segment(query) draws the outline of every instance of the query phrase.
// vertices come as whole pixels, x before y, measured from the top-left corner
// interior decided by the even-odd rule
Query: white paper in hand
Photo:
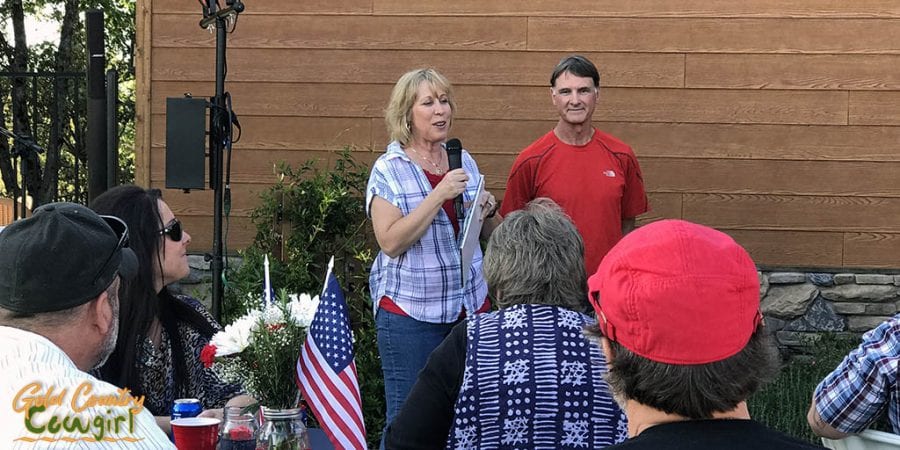
[[[460,250],[461,270],[461,285],[464,289],[471,277],[471,269],[475,251],[480,245],[479,239],[483,223],[482,214],[482,209],[480,200],[484,190],[484,176],[480,175],[477,191],[472,202],[470,207],[466,212],[466,216],[462,230],[459,236],[458,245]]]

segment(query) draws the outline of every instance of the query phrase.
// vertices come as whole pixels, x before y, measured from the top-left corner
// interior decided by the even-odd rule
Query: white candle
[[[264,260],[264,282],[265,286],[264,301],[264,307],[269,307],[271,300],[271,288],[270,281],[269,262],[268,257],[269,256],[265,255]]]

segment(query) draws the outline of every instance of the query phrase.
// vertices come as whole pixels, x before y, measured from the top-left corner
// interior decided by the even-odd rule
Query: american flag
[[[366,433],[362,414],[361,399],[356,370],[348,309],[341,289],[331,270],[333,263],[332,257],[326,276],[325,287],[297,363],[297,379],[300,390],[325,432],[336,449],[366,449]]]

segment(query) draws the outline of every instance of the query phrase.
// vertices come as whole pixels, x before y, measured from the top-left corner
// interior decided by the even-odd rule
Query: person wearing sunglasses
[[[160,427],[169,432],[169,417],[174,400],[181,398],[198,398],[205,410],[204,415],[220,415],[224,405],[245,405],[253,400],[243,395],[241,386],[226,383],[201,363],[198,357],[200,350],[221,327],[202,304],[194,298],[174,293],[168,286],[190,274],[187,258],[187,249],[191,239],[162,197],[160,190],[127,185],[116,187],[97,197],[89,206],[99,213],[115,215],[123,219],[131,230],[130,244],[139,262],[138,273],[134,280],[123,283],[121,290],[122,306],[122,320],[119,327],[119,342],[106,364],[99,369],[100,377],[108,382],[130,389],[134,394],[146,396],[145,405],[156,417]]]
[[[140,406],[137,399],[112,384],[97,379],[87,372],[103,363],[116,348],[120,308],[119,285],[136,275],[138,263],[129,246],[129,228],[122,220],[112,216],[100,216],[84,206],[71,203],[51,203],[37,208],[33,216],[13,223],[0,232],[0,381],[0,448],[22,448],[35,449],[58,448],[103,449],[123,448],[140,443],[135,448],[174,449],[170,441],[158,427],[152,414]],[[91,399],[115,399],[114,403],[93,403]],[[107,424],[129,423],[125,426],[107,426]]]

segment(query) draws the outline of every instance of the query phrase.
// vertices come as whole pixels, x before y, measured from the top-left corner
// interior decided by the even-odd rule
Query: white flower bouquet
[[[214,335],[201,352],[200,358],[206,367],[211,367],[225,381],[240,384],[265,407],[282,409],[296,407],[298,391],[295,381],[297,357],[319,304],[319,296],[312,297],[307,294],[288,294],[282,289],[275,298],[262,304],[261,309],[253,309]]]

